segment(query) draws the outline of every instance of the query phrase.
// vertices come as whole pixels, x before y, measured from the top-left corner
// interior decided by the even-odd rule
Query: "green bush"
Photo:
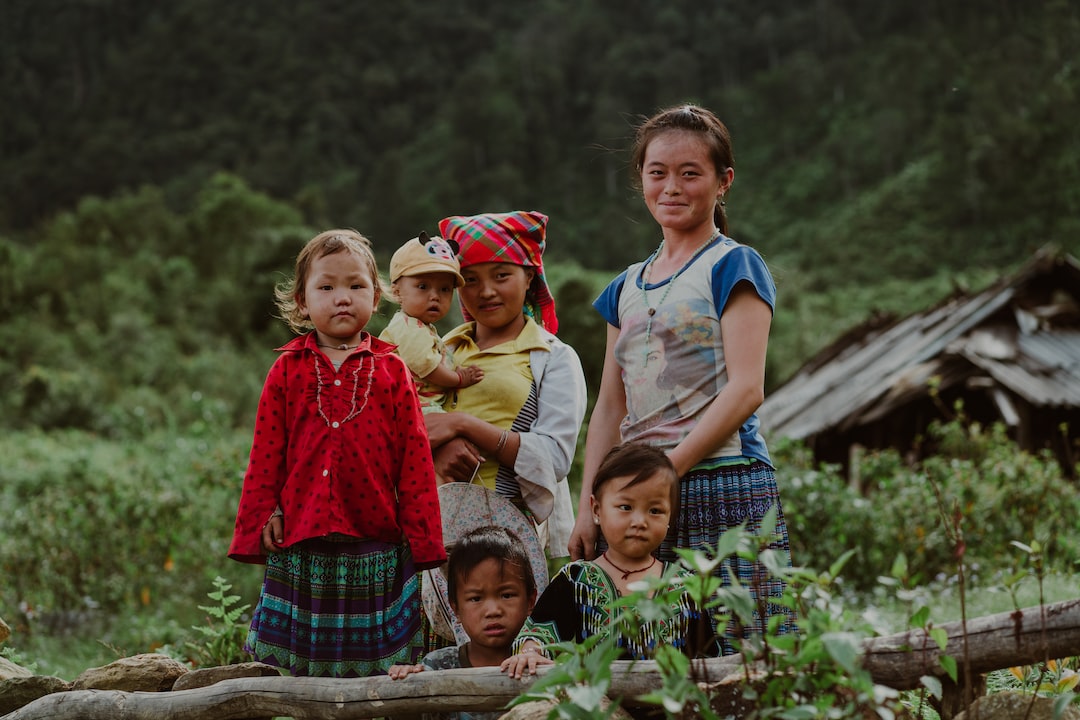
[[[1002,426],[986,428],[959,420],[933,425],[927,435],[940,451],[913,466],[906,464],[896,450],[873,451],[861,458],[857,471],[863,488],[854,490],[834,466],[815,466],[808,451],[796,444],[777,443],[778,480],[796,563],[821,568],[850,548],[857,552],[845,568],[844,580],[848,588],[860,591],[872,590],[880,576],[888,576],[894,560],[902,553],[907,560],[908,583],[921,584],[954,576],[957,572],[957,550],[947,531],[958,522],[964,541],[963,557],[969,569],[968,580],[977,583],[981,570],[1003,570],[1016,562],[1011,542],[1038,539],[1046,549],[1047,569],[1067,572],[1080,557],[1080,540],[1073,531],[1076,517],[1080,516],[1080,497],[1052,457],[1019,451]]]
[[[94,620],[139,614],[194,618],[202,591],[226,566],[250,597],[258,593],[259,568],[232,563],[225,556],[231,535],[250,438],[241,432],[196,437],[158,435],[140,443],[114,443],[77,431],[9,433],[0,439],[0,455],[5,458],[0,498],[0,570],[6,581],[0,586],[0,607],[21,609],[19,620],[29,629],[67,630]]]

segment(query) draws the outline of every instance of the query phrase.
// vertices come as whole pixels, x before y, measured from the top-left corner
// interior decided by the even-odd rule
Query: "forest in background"
[[[191,405],[171,395],[224,401],[240,423],[250,399],[236,388],[256,389],[283,327],[272,318],[271,289],[304,239],[326,226],[355,226],[374,240],[384,263],[397,245],[446,215],[518,208],[550,214],[548,261],[572,268],[562,315],[580,321],[564,331],[590,365],[599,326],[584,305],[602,281],[655,246],[659,235],[633,187],[626,151],[635,121],[662,106],[691,100],[715,109],[733,130],[737,180],[727,202],[732,236],[761,250],[778,279],[779,298],[770,351],[769,383],[773,388],[822,345],[875,313],[916,311],[954,291],[984,284],[1051,241],[1074,253],[1080,248],[1080,80],[1080,7],[1067,0],[864,2],[821,0],[811,3],[570,0],[422,2],[142,2],[138,0],[6,0],[0,10],[0,333],[1,427],[100,426],[89,416],[128,415],[131,407]]]

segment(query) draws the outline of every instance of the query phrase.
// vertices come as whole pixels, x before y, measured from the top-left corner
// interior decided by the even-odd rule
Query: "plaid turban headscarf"
[[[558,327],[554,299],[546,282],[542,260],[545,243],[547,216],[537,211],[516,211],[508,213],[490,213],[472,216],[453,216],[445,218],[438,223],[442,238],[455,240],[459,246],[458,258],[462,269],[475,264],[495,262],[512,264],[535,269],[535,274],[526,296],[525,312],[543,327],[554,334]],[[463,306],[462,313],[466,320],[472,320]]]

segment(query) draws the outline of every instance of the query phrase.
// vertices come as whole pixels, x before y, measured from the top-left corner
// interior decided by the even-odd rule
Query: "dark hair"
[[[676,515],[678,506],[678,475],[671,461],[663,451],[652,446],[636,443],[624,443],[611,449],[607,454],[597,470],[593,480],[592,493],[598,500],[601,496],[601,492],[607,483],[615,478],[630,478],[625,487],[629,487],[646,481],[659,474],[667,476],[670,481],[671,491],[672,515]]]
[[[537,593],[537,587],[532,568],[523,543],[515,533],[503,527],[490,525],[476,528],[464,534],[453,547],[450,553],[447,568],[447,591],[453,607],[457,604],[456,595],[459,582],[481,563],[489,558],[501,561],[504,570],[508,564],[521,571],[527,595],[531,597]]]
[[[314,327],[310,320],[300,309],[300,301],[305,301],[305,286],[314,260],[341,252],[352,252],[367,265],[375,290],[374,305],[376,309],[385,289],[369,239],[353,229],[334,229],[320,233],[307,242],[296,257],[293,276],[275,287],[275,300],[281,316],[296,334],[302,334]]]
[[[643,167],[646,150],[651,141],[665,132],[680,131],[694,133],[708,145],[710,157],[718,174],[734,167],[733,149],[729,130],[711,111],[690,103],[668,108],[645,120],[637,127],[632,150],[632,165],[639,179]],[[724,207],[718,199],[714,207],[714,222],[721,232],[727,236],[727,221]]]

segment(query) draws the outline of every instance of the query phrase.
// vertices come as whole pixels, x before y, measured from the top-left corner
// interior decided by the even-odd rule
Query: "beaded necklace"
[[[642,270],[641,281],[642,296],[647,312],[647,316],[644,349],[644,365],[647,366],[648,361],[652,322],[657,309],[663,305],[676,280],[719,235],[718,233],[713,235],[695,250],[687,260],[670,278],[655,308],[649,305],[647,288],[652,267],[664,248],[663,239],[654,254],[648,258]]]
[[[655,565],[657,561],[656,557],[652,557],[652,562],[648,565],[642,568],[634,570],[628,570],[621,567],[612,562],[605,551],[602,556],[613,568],[622,574],[622,580],[627,580],[629,576],[649,570]]]
[[[340,421],[331,421],[325,413],[321,401],[321,376],[320,363],[317,357],[314,358],[317,382],[316,393],[318,413],[324,420],[328,427],[336,428],[360,414],[365,408],[368,401],[373,380],[375,360],[373,355],[369,357],[367,381],[362,400],[358,408],[357,393],[359,386],[359,375],[364,365],[363,357],[352,372],[354,385],[352,392],[351,406],[349,414]]]

